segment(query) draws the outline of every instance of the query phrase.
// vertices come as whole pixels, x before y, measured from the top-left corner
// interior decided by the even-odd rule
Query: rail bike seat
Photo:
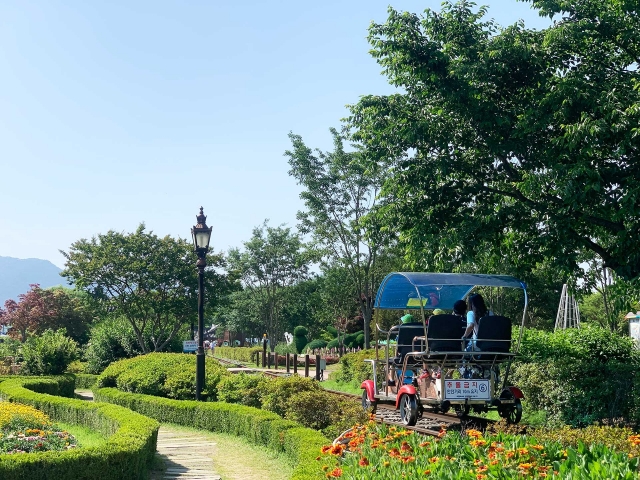
[[[512,336],[512,324],[509,318],[502,316],[485,316],[480,319],[476,344],[476,351],[473,352],[472,356],[474,360],[485,362],[498,362],[515,356],[515,354],[510,353]]]
[[[427,335],[427,355],[430,360],[457,360],[463,357],[463,349],[461,337],[464,334],[465,326],[461,317],[456,315],[448,314],[432,316],[429,320]]]
[[[414,342],[415,337],[420,337],[424,338],[424,325],[420,322],[404,323],[398,327],[397,347],[396,356],[388,360],[396,365],[402,365],[408,352],[424,351],[424,341],[419,340]],[[413,359],[416,361],[410,363],[418,363],[418,359]]]

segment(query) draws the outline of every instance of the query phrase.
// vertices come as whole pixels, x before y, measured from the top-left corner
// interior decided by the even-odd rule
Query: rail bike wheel
[[[408,426],[412,426],[416,424],[418,419],[418,408],[416,400],[415,395],[403,394],[400,399],[399,405],[400,413],[401,420],[403,424]]]
[[[371,401],[368,397],[367,391],[363,389],[362,397],[362,401],[361,399],[363,409],[368,412],[369,411],[371,411],[375,413],[376,407],[376,403]]]
[[[504,418],[506,418],[508,424],[515,424],[519,423],[522,417],[523,410],[521,402],[519,399],[515,399],[513,405],[511,405],[504,410]]]

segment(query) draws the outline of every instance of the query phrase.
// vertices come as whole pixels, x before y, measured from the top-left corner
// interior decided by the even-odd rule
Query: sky
[[[204,207],[208,225],[213,227],[211,246],[217,252],[240,246],[251,238],[253,228],[262,224],[296,226],[296,212],[303,207],[295,180],[289,176],[285,152],[290,146],[288,132],[300,134],[309,147],[331,149],[330,127],[337,127],[348,112],[345,105],[356,103],[361,95],[393,92],[369,51],[367,28],[371,21],[385,22],[388,5],[406,11],[440,10],[440,0],[326,0],[322,2],[278,1],[109,1],[3,0],[0,4],[0,256],[46,259],[64,268],[63,254],[73,242],[112,230],[132,233],[142,221],[154,234],[188,238],[200,206]],[[487,0],[488,16],[504,26],[522,19],[530,28],[543,28],[549,24],[528,5],[514,0]]]

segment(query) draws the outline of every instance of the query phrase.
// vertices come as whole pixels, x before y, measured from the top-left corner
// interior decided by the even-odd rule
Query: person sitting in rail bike
[[[476,343],[479,325],[479,320],[486,315],[490,314],[487,308],[483,298],[480,294],[471,294],[468,299],[467,327],[462,337],[462,341],[467,341],[471,336],[471,340],[466,344],[466,351],[472,351],[476,350]]]

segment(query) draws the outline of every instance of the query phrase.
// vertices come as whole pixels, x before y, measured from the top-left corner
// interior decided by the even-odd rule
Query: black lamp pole
[[[207,227],[206,222],[206,217],[203,212],[203,208],[200,206],[200,213],[197,217],[197,225],[192,228],[192,234],[195,249],[198,259],[196,265],[198,269],[198,342],[196,356],[196,400],[201,400],[201,393],[203,389],[205,377],[205,356],[203,340],[204,340],[204,272],[206,265],[206,255],[208,251],[212,227]]]

